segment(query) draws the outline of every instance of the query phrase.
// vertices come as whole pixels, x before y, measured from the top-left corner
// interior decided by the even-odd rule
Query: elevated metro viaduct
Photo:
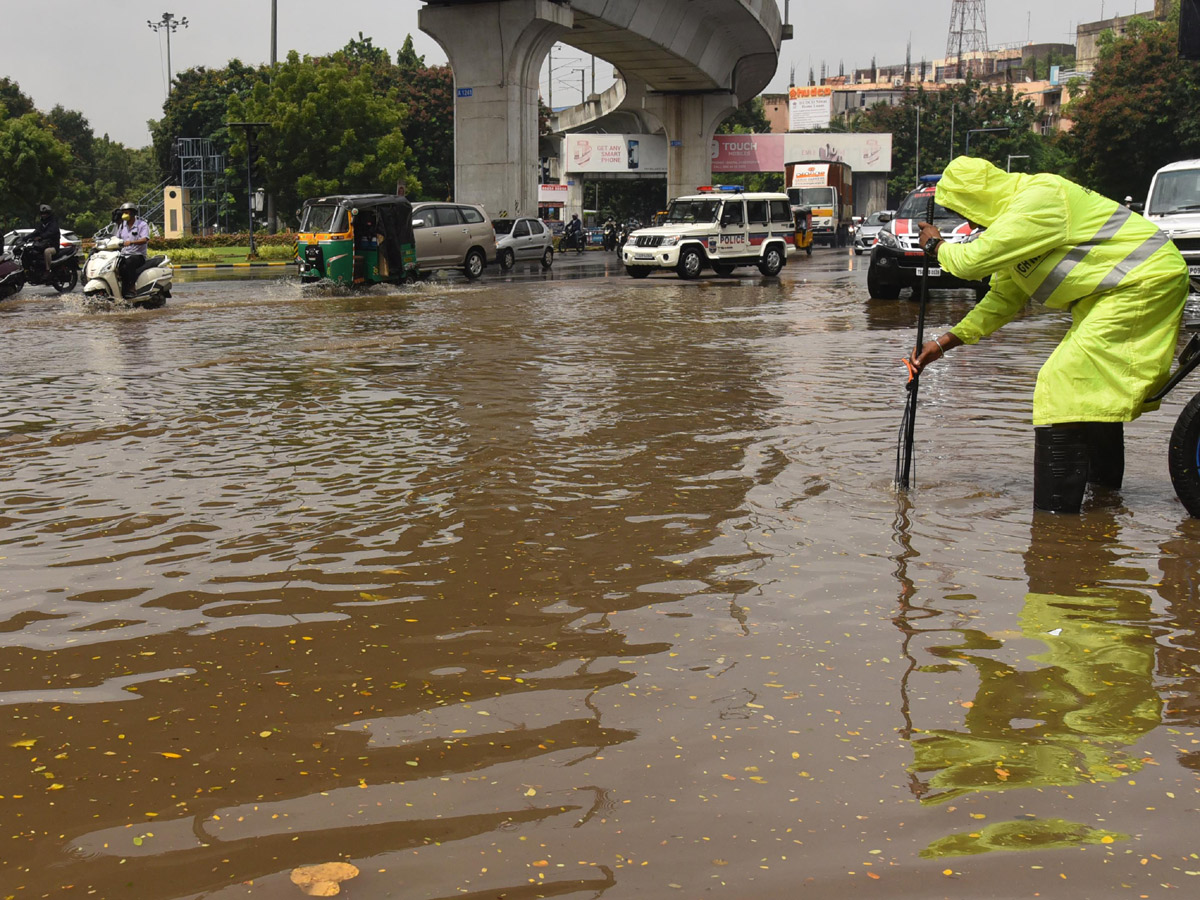
[[[457,199],[483,204],[490,215],[537,214],[539,78],[543,60],[555,42],[562,42],[614,64],[635,91],[622,94],[621,103],[659,122],[668,140],[668,194],[673,198],[711,180],[710,140],[717,127],[740,103],[759,95],[775,74],[784,29],[775,0],[424,0],[418,25],[444,48],[455,77],[455,181]]]

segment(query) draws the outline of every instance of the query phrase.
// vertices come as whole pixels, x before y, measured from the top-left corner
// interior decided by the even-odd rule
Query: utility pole
[[[277,63],[277,0],[271,0],[271,24],[270,57],[271,77],[272,80]],[[277,231],[277,222],[275,206],[275,199],[273,193],[267,196],[267,214],[268,232],[274,235]]]
[[[170,85],[173,77],[172,73],[170,41],[171,33],[175,31],[180,27],[187,28],[189,24],[187,17],[177,18],[172,12],[164,12],[160,21],[154,22],[147,20],[148,27],[155,32],[165,31],[166,36],[167,69],[168,97],[170,93]]]
[[[229,127],[245,128],[247,168],[248,215],[249,231],[249,248],[251,257],[256,256],[256,246],[254,234],[254,197],[253,178],[254,132],[256,128],[270,127],[268,122],[229,122]]]

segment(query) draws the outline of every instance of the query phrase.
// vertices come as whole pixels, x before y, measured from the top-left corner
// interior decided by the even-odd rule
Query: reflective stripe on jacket
[[[983,160],[960,157],[948,166],[935,194],[938,203],[987,228],[976,240],[966,244],[943,244],[939,250],[939,264],[955,275],[970,281],[992,275],[992,292],[952,331],[967,343],[974,343],[1012,319],[1029,298],[1054,308],[1065,308],[1084,297],[1187,270],[1180,254],[1154,225],[1139,215],[1060,176],[1009,174]]]

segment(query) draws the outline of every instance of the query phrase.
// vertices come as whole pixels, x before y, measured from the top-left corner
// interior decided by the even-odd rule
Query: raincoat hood
[[[1023,176],[1007,173],[983,159],[960,156],[952,161],[946,168],[936,188],[936,202],[947,209],[955,211],[977,225],[990,227],[1007,208],[1018,189]]]

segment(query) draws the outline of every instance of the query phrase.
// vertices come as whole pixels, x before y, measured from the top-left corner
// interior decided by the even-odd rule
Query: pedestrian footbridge
[[[668,141],[668,191],[673,197],[711,179],[711,134],[739,103],[758,95],[774,76],[785,29],[774,0],[438,0],[424,0],[419,26],[443,46],[455,75],[455,149],[456,191],[461,199],[482,203],[491,215],[528,213],[536,209],[538,173],[538,84],[542,62],[552,46],[560,41],[613,64],[623,76],[615,87],[575,112],[580,122],[613,112],[652,118],[665,130]]]

